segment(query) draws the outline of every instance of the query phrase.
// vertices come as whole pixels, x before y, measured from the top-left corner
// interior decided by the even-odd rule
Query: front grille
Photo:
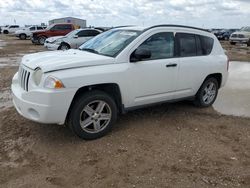
[[[22,89],[25,89],[23,90],[28,91],[29,87],[28,89],[28,85],[30,76],[30,72],[22,67],[23,66],[20,66],[18,75],[19,77],[19,83]]]
[[[235,38],[244,38],[246,37],[242,34],[232,34],[232,36],[230,37]]]

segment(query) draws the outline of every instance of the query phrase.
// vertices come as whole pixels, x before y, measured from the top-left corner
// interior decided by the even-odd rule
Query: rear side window
[[[211,53],[213,46],[214,41],[212,38],[205,36],[193,34],[185,33],[177,33],[176,35],[178,43],[179,50],[178,54],[182,57],[186,57],[197,56],[208,55]]]
[[[151,58],[147,59],[148,60],[154,60],[159,59],[170,58],[174,56],[174,37],[173,33],[163,32],[162,33],[158,33],[153,35],[150,37],[139,46],[138,48],[145,49],[149,50],[151,53]]]
[[[201,43],[203,55],[209,55],[211,52],[213,48],[214,40],[215,39],[205,36],[199,36],[201,40]]]

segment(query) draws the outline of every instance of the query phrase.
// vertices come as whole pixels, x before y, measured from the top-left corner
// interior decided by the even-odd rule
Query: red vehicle
[[[69,23],[62,23],[60,24],[53,24],[49,26],[44,30],[40,30],[40,31],[33,32],[32,37],[31,36],[32,43],[39,44],[43,45],[46,39],[47,38],[55,36],[63,36],[67,34],[73,30],[75,29],[74,25]]]

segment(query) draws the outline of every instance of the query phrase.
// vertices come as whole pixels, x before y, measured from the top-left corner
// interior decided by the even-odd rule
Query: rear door
[[[179,69],[177,81],[175,98],[179,98],[191,96],[195,95],[204,80],[209,73],[212,59],[209,55],[212,49],[213,45],[213,39],[208,37],[189,33],[176,33],[176,38],[179,60]],[[205,41],[211,39],[209,46],[205,46]]]

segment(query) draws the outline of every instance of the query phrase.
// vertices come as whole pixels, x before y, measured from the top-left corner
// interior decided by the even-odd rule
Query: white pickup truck
[[[24,40],[31,37],[32,33],[32,32],[42,30],[46,28],[45,26],[31,26],[26,28],[25,28],[15,31],[15,36],[21,39],[22,40]]]
[[[5,34],[11,34],[16,33],[14,32],[20,29],[20,26],[18,25],[9,25],[5,27],[2,27],[2,32]]]
[[[138,108],[159,103],[188,99],[193,99],[196,106],[207,107],[213,104],[216,99],[219,88],[225,85],[228,74],[228,59],[216,37],[212,34],[201,29],[191,27],[174,25],[159,25],[148,28],[138,27],[128,27],[112,29],[97,36],[86,42],[77,50],[72,49],[64,51],[50,52],[42,52],[24,56],[20,64],[19,72],[14,75],[12,83],[13,101],[18,112],[23,116],[31,120],[43,123],[67,124],[75,134],[84,139],[96,139],[108,133],[117,118],[117,114]]]

